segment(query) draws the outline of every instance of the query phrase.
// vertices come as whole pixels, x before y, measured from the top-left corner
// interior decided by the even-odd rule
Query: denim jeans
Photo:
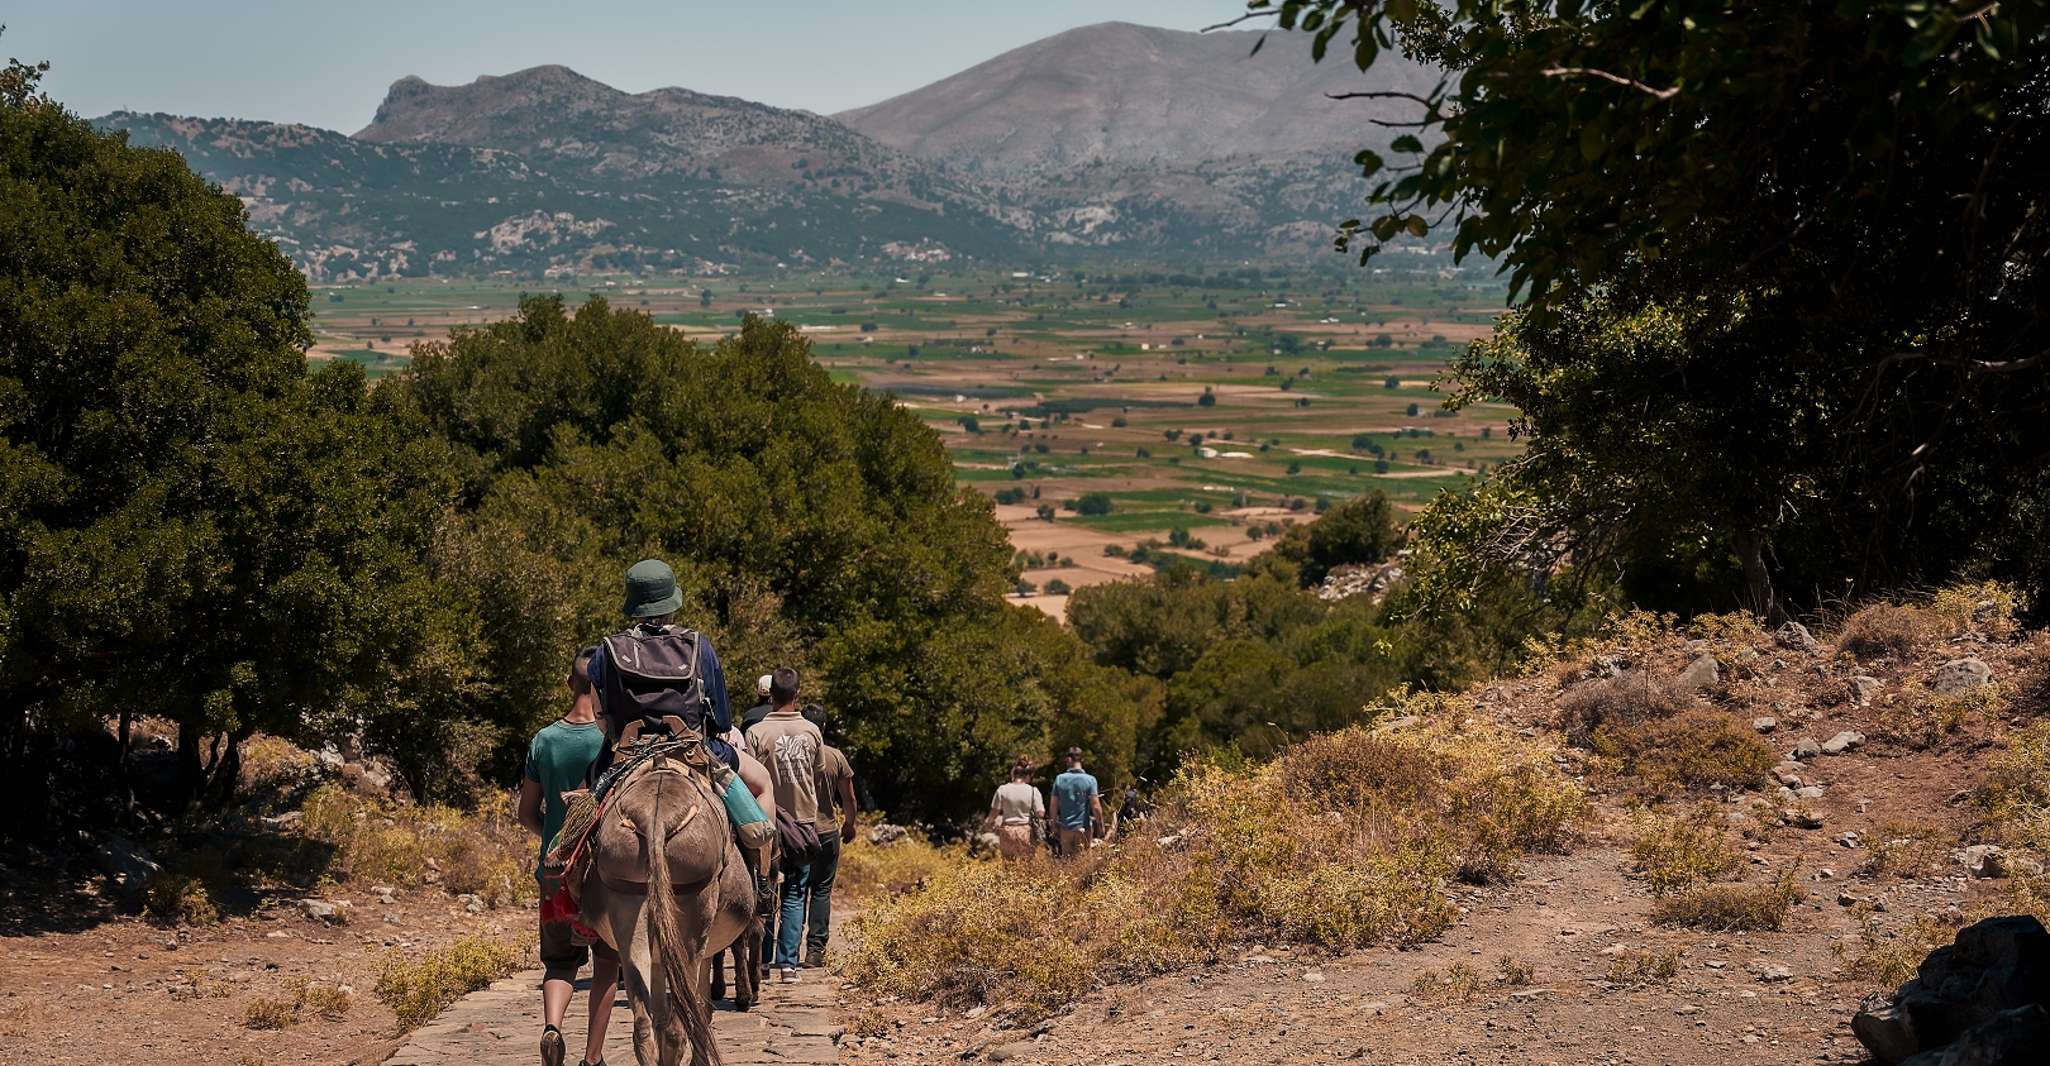
[[[810,865],[785,862],[782,867],[783,878],[777,927],[777,936],[774,966],[780,969],[796,968],[800,965],[799,952],[805,930],[807,889],[810,876]]]
[[[821,847],[809,869],[808,888],[809,899],[806,950],[812,953],[823,953],[829,939],[832,894],[840,855],[841,839],[839,826],[837,824],[820,828]]]

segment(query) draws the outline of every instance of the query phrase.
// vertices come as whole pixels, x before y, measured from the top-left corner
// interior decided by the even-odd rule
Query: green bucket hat
[[[646,618],[674,614],[682,604],[682,598],[676,582],[675,573],[669,564],[658,559],[645,559],[633,565],[625,575],[624,613],[630,618]]]

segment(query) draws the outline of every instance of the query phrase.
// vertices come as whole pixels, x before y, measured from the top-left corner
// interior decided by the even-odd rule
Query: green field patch
[[[1160,531],[1230,525],[1229,520],[1216,516],[1180,511],[1115,511],[1109,514],[1088,516],[1067,514],[1060,520],[1099,530],[1117,532]]]

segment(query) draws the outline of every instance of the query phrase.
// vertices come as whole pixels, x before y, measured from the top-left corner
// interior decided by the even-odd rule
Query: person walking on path
[[[856,811],[853,770],[841,750],[830,743],[822,743],[816,787],[819,811],[815,824],[820,843],[818,855],[812,865],[808,888],[807,927],[804,960],[805,968],[823,968],[829,939],[832,898],[842,845],[853,841],[856,831]],[[803,715],[825,736],[828,732],[824,707],[813,702],[804,706]]]
[[[757,680],[756,687],[757,703],[745,711],[738,724],[739,731],[744,734],[774,709],[770,699],[770,692],[772,681],[771,675],[763,674]]]
[[[1070,746],[1066,754],[1067,769],[1055,779],[1052,790],[1052,816],[1056,826],[1056,853],[1062,857],[1073,857],[1088,848],[1093,828],[1102,821],[1100,792],[1096,778],[1083,769],[1081,748]]]
[[[562,718],[538,731],[530,741],[517,812],[521,823],[539,837],[544,858],[563,821],[566,808],[562,793],[582,788],[587,772],[603,745],[604,731],[597,718],[597,696],[588,671],[593,649],[587,648],[577,654],[568,679],[573,704]],[[592,973],[583,1064],[602,1063],[604,1041],[619,981],[619,956],[602,941],[585,941],[568,922],[542,921],[539,928],[539,956],[545,968],[542,987],[544,1031],[541,1044],[542,1066],[562,1066],[566,1047],[560,1028],[572,997],[576,975],[589,955]],[[544,902],[557,894],[556,878],[547,875],[537,859],[536,875]]]
[[[1019,860],[1029,858],[1036,847],[1046,814],[1046,807],[1042,794],[1030,781],[1034,763],[1021,756],[1013,765],[1009,781],[998,788],[993,796],[987,819],[988,826],[997,834],[999,855],[1006,860]]]
[[[777,918],[774,965],[783,984],[798,982],[799,951],[805,930],[806,895],[818,849],[817,827],[819,808],[817,790],[823,741],[818,727],[804,719],[797,706],[799,679],[796,670],[783,666],[772,673],[771,699],[774,709],[746,734],[746,743],[753,756],[769,768],[776,808],[788,814],[780,869],[783,880]]]

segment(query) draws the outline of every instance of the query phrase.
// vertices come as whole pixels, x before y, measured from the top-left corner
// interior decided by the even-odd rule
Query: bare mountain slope
[[[1370,88],[1421,91],[1435,84],[1439,74],[1389,53],[1365,76],[1339,56],[1315,65],[1300,39],[1278,40],[1252,55],[1258,31],[1197,33],[1120,23],[1104,23],[1071,30],[1012,50],[938,82],[874,105],[840,113],[835,117],[878,141],[923,157],[988,168],[1035,169],[1097,161],[1183,163],[1232,155],[1279,156],[1310,150],[1385,144],[1390,132],[1368,122],[1369,118],[1413,118],[1415,106],[1398,100],[1332,100],[1327,93]]]

